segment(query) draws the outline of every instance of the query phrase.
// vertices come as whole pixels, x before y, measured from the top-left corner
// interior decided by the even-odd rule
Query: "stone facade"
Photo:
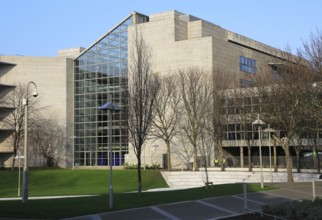
[[[165,74],[189,67],[196,66],[210,73],[217,70],[222,70],[231,75],[232,83],[238,86],[242,80],[251,81],[252,74],[244,72],[240,70],[240,62],[241,56],[256,60],[256,67],[265,68],[270,68],[268,63],[282,56],[283,52],[277,49],[232,32],[217,25],[190,15],[188,15],[175,11],[166,12],[150,15],[148,22],[137,24],[129,27],[129,46],[137,28],[139,30],[147,43],[152,49],[153,65],[154,72]],[[161,141],[147,141],[144,146],[142,153],[142,163],[149,165],[156,164],[165,165],[166,145]],[[174,168],[186,168],[187,163],[175,156],[176,153],[174,149],[172,162]],[[129,147],[130,152],[126,159],[127,163],[136,163],[136,157]]]
[[[0,61],[12,64],[13,66],[9,69],[4,67],[0,69],[1,74],[0,83],[2,84],[15,85],[26,85],[29,81],[33,81],[37,85],[38,95],[37,100],[39,108],[39,113],[46,118],[55,120],[62,126],[66,128],[66,140],[67,149],[64,153],[65,157],[64,162],[59,165],[63,167],[71,166],[72,153],[71,152],[71,143],[73,120],[73,59],[66,57],[66,53],[58,57],[35,57],[13,56],[0,56]],[[7,140],[0,143],[0,156],[2,151],[5,151],[7,154],[14,151]],[[6,166],[11,166],[11,158],[5,157],[2,162]],[[21,153],[24,150],[20,149]]]

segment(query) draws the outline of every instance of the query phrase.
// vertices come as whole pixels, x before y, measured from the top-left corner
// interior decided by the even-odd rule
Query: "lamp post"
[[[35,88],[34,92],[32,94],[33,97],[37,97],[38,96],[37,87],[35,83],[36,82],[30,81],[27,84],[25,97],[23,98],[22,103],[24,107],[24,115],[25,119],[24,130],[25,131],[24,138],[24,158],[23,177],[23,184],[22,186],[23,190],[22,199],[22,203],[26,203],[28,200],[28,95],[29,97],[28,89],[30,84],[33,84]]]
[[[20,156],[20,152],[18,150],[18,156],[15,156],[15,159],[18,159],[18,191],[17,196],[20,197],[21,191],[21,168],[20,159],[24,159],[24,156]]]
[[[110,126],[109,124],[110,130],[109,135],[110,133],[109,142],[109,161],[110,173],[109,194],[109,208],[113,208],[113,190],[112,171],[112,112],[119,112],[124,110],[114,103],[110,102],[105,103],[105,104],[98,108],[100,110],[109,110],[109,120]]]
[[[270,170],[270,181],[273,182],[272,166],[271,153],[271,133],[273,133],[277,131],[271,128],[270,129],[270,125],[268,123],[268,128],[264,129],[264,133],[265,132],[269,133],[268,139],[269,137],[269,154]]]
[[[262,168],[262,160],[261,143],[261,126],[265,124],[261,119],[260,121],[259,114],[257,119],[257,121],[256,119],[253,123],[252,121],[252,125],[258,125],[259,142],[259,146],[260,166],[260,175],[261,187],[263,190],[264,186],[263,171]]]

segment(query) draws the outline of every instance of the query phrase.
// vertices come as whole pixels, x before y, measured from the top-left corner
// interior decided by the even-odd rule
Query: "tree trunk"
[[[194,153],[193,157],[194,157],[193,167],[193,171],[198,171],[198,163],[197,150],[197,146],[195,145],[193,150],[194,150],[193,154]]]
[[[273,149],[274,153],[273,151],[274,155],[273,157],[274,159],[274,172],[278,172],[277,167],[277,157],[276,144],[276,140],[274,140],[274,144]]]
[[[285,153],[286,161],[287,177],[287,182],[293,182],[292,169],[292,159],[290,155],[289,146],[288,139],[287,139],[285,147]]]
[[[206,180],[205,187],[206,185],[206,190],[208,190],[208,186],[209,180],[208,171],[207,167],[208,169],[207,161],[205,161],[205,168]]]
[[[223,151],[222,147],[221,143],[222,144],[220,140],[217,142],[219,153],[219,158],[221,169],[221,171],[225,171],[225,167],[223,155]]]
[[[251,146],[249,140],[247,140],[247,144],[248,154],[248,168],[249,172],[252,172],[252,159],[251,150]]]
[[[319,173],[321,173],[320,168],[320,159],[318,154],[317,159],[317,173],[321,174]]]
[[[320,162],[318,149],[316,144],[314,147],[314,149],[315,153],[312,153],[314,161],[314,164],[316,164],[317,173],[321,174],[319,173],[321,173],[320,170]]]
[[[17,154],[17,149],[14,149],[13,155],[12,168],[11,166],[12,172],[14,170],[16,159],[15,158]]]
[[[298,150],[297,152],[296,150],[297,164],[297,172],[300,173],[301,171],[300,156],[300,150]]]
[[[141,196],[142,194],[142,182],[141,167],[141,156],[139,155],[137,159],[138,159],[138,165],[137,169],[138,173],[138,195]]]
[[[166,142],[167,148],[167,158],[168,162],[167,160],[168,167],[168,171],[171,171],[172,170],[171,157],[170,146],[170,142],[168,141]]]

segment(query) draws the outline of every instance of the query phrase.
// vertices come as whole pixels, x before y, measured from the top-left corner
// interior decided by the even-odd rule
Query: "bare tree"
[[[63,155],[65,148],[66,144],[65,140],[66,140],[65,130],[64,127],[60,126],[55,120],[51,119],[38,119],[32,125],[30,132],[30,146],[32,146],[35,153],[40,155],[44,160],[44,165],[48,167],[57,167],[63,159]]]
[[[9,129],[13,129],[13,132],[10,138],[10,142],[13,147],[13,158],[12,169],[15,165],[15,157],[21,145],[21,141],[24,135],[24,124],[25,112],[24,110],[25,106],[22,102],[27,90],[26,89],[26,85],[20,84],[6,97],[5,102],[8,106],[12,107],[11,110],[10,115],[3,120],[4,126]],[[28,110],[29,118],[29,125],[33,124],[33,118],[36,112],[37,100],[33,99],[29,99],[29,105],[28,103],[29,112]]]
[[[154,136],[156,138],[161,139],[165,142],[167,149],[167,163],[168,171],[171,171],[172,166],[171,161],[171,150],[170,145],[171,141],[177,132],[177,126],[179,122],[181,116],[181,112],[179,106],[181,98],[180,94],[177,89],[177,81],[174,75],[169,75],[161,78],[161,85],[160,90],[157,97],[156,108],[156,114],[152,122],[153,125],[151,133],[151,136]]]
[[[155,107],[160,84],[158,75],[153,72],[151,59],[152,55],[151,49],[142,36],[141,32],[137,29],[135,29],[135,33],[131,48],[129,68],[129,85],[128,114],[128,118],[129,140],[133,147],[136,155],[138,164],[137,168],[138,172],[138,194],[141,195],[142,189],[141,166],[141,158],[142,148],[150,129],[153,118],[155,114]]]
[[[306,142],[307,146],[313,146],[312,154],[314,162],[314,168],[316,168],[318,173],[320,173],[320,159],[318,155],[320,135],[322,130],[320,123],[321,123],[321,110],[322,104],[321,95],[321,90],[320,85],[317,89],[313,85],[312,93],[307,95],[307,106],[306,115],[302,115],[304,119],[301,125],[296,130],[297,134],[302,138],[306,138]],[[295,147],[299,155],[301,149],[301,145]],[[312,84],[315,85],[315,83]]]
[[[312,32],[311,31],[309,39],[305,41],[303,41],[303,49],[299,49],[298,51],[300,56],[304,57],[305,59],[309,61],[309,63],[311,71],[319,77],[319,81],[321,81],[322,77],[322,31],[318,29],[316,29],[316,33]]]
[[[310,113],[307,117],[314,123],[311,123],[310,130],[313,130],[313,133],[316,134],[316,138],[314,138],[314,156],[315,156],[317,172],[320,173],[320,164],[318,152],[319,144],[319,135],[322,130],[321,126],[322,122],[322,88],[321,84],[322,76],[322,34],[321,30],[317,29],[316,28],[316,32],[311,32],[309,39],[303,42],[303,49],[298,49],[299,56],[304,57],[308,61],[309,65],[309,69],[311,73],[316,77],[315,81],[313,84],[313,90],[310,97],[313,97],[313,101],[309,103],[310,105]]]
[[[219,161],[222,171],[225,171],[223,152],[223,140],[228,120],[227,120],[229,112],[225,103],[231,98],[228,89],[231,85],[232,79],[230,73],[222,69],[218,68],[213,71],[212,78],[212,88],[211,98],[209,101],[209,111],[207,112],[209,125],[208,124],[208,128],[213,138],[213,143],[217,145],[218,151]]]
[[[198,149],[201,156],[202,161],[202,166],[204,167],[205,175],[204,183],[205,183],[206,189],[207,191],[209,185],[210,181],[209,182],[208,168],[210,165],[210,160],[212,153],[213,155],[214,148],[211,146],[213,146],[213,142],[214,140],[212,135],[206,127],[207,125],[207,119],[204,123],[205,127],[201,130],[203,130],[201,133],[201,140],[199,141],[199,145]]]
[[[181,164],[183,170],[184,167],[182,166],[185,166],[185,169],[189,169],[189,165],[191,160],[193,157],[193,151],[190,145],[190,143],[187,139],[185,134],[184,133],[179,131],[176,135],[176,141],[173,145],[172,149],[174,158],[176,158]]]
[[[251,173],[253,167],[252,162],[252,154],[253,138],[252,123],[256,118],[258,112],[256,107],[258,103],[259,98],[255,96],[253,96],[253,88],[235,88],[231,93],[232,99],[233,97],[235,101],[237,117],[240,124],[240,130],[242,131],[240,135],[241,140],[243,140],[242,144],[246,144],[248,153],[248,169]],[[241,160],[243,159],[242,157]]]
[[[210,84],[209,75],[201,69],[196,67],[191,67],[185,70],[179,70],[179,87],[181,92],[183,104],[184,117],[181,121],[181,126],[193,149],[194,154],[193,158],[194,162],[193,167],[194,170],[198,170],[198,141],[200,141],[200,136],[204,120],[203,120],[209,110],[209,103],[211,103],[211,95],[212,93]]]
[[[262,81],[260,80],[257,81],[257,87],[261,101],[261,116],[265,121],[273,120],[280,125],[280,129],[285,133],[284,141],[282,141],[276,137],[274,138],[281,143],[285,153],[287,173],[287,182],[293,182],[292,171],[292,160],[290,152],[290,142],[296,134],[295,131],[298,126],[300,126],[305,118],[308,104],[310,101],[310,95],[312,91],[312,84],[314,77],[308,70],[306,61],[298,57],[294,57],[289,53],[285,53],[284,57],[286,61],[280,60],[275,66],[276,69],[274,77],[271,77],[271,74]]]

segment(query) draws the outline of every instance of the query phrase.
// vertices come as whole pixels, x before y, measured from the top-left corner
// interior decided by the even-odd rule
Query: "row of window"
[[[259,105],[255,105],[257,106],[244,106],[234,107],[236,106],[230,107],[225,107],[221,108],[221,113],[224,114],[239,114],[256,113],[260,113],[261,111],[261,109]]]
[[[241,71],[251,74],[256,74],[256,60],[242,56],[240,56],[240,71]]]
[[[88,51],[93,53],[91,54],[93,55],[86,55],[85,58],[80,61],[76,63],[76,67],[79,66],[84,66],[95,65],[110,62],[114,62],[118,60],[126,60],[127,58],[127,48],[124,46],[117,46],[119,47],[111,48],[106,48],[108,49],[92,52],[94,51]]]
[[[74,145],[75,149],[75,151],[96,151],[96,147],[98,149],[108,149],[110,143],[108,138],[106,137],[100,137],[102,138],[98,138],[97,141],[93,141],[89,143],[76,144]],[[124,142],[117,141],[116,142],[114,138],[112,142],[113,149],[127,149],[128,145],[128,142],[122,141]]]
[[[101,78],[105,77],[106,73],[111,71],[120,70],[118,71],[126,70],[127,72],[127,64],[118,60],[114,62],[105,62],[104,64],[96,65],[98,64],[92,65],[91,65],[75,67],[75,74],[89,74],[97,73],[97,76],[95,75],[93,75],[97,77],[92,77],[95,78]]]
[[[74,155],[74,165],[79,166],[106,166],[110,164],[109,160],[109,156],[108,152],[104,152],[100,151],[100,152],[91,153],[87,152],[75,152]],[[123,151],[119,152],[113,152],[112,154],[112,158],[111,165],[114,166],[119,166],[124,164],[125,155],[128,151]]]

